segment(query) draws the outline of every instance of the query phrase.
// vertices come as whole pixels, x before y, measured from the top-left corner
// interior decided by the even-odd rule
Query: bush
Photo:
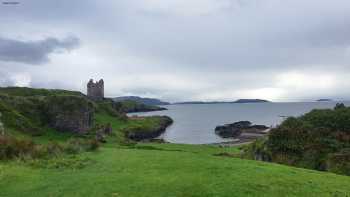
[[[94,139],[90,139],[86,140],[77,138],[73,138],[69,140],[68,141],[65,146],[64,151],[69,154],[76,154],[87,151],[94,151],[98,149],[99,147],[99,143],[98,141]]]
[[[90,151],[94,151],[98,149],[100,145],[98,141],[95,139],[91,139],[93,140],[89,140],[88,143],[88,148],[85,150]]]
[[[271,153],[266,146],[267,138],[262,138],[257,140],[251,144],[243,147],[242,149],[244,153],[242,158],[251,159],[265,161],[271,161]]]
[[[54,141],[52,141],[46,145],[43,145],[44,155],[50,157],[57,157],[62,154],[62,153],[64,149],[64,147],[60,144]]]
[[[339,104],[333,109],[314,110],[300,117],[294,118],[294,117],[286,119],[282,124],[270,131],[268,138],[264,141],[256,141],[243,150],[243,156],[247,158],[260,159],[266,161],[270,160],[274,162],[317,170],[330,171],[342,174],[350,175],[350,108],[346,107],[342,104]]]
[[[337,153],[331,154],[330,154],[328,159],[327,162],[327,170],[336,173],[341,174],[350,175],[350,149],[344,149]]]
[[[32,153],[36,153],[35,146],[33,142],[34,141],[24,139],[20,140],[17,139],[13,137],[4,136],[0,136],[0,160],[9,160],[11,159],[24,157],[30,155],[35,155]]]
[[[69,154],[77,154],[84,151],[82,140],[78,139],[71,138],[71,140],[70,138],[66,144],[65,143],[64,151]]]
[[[35,159],[39,159],[43,158],[47,159],[52,158],[58,158],[64,154],[77,154],[86,151],[94,151],[99,148],[99,144],[95,139],[90,140],[80,139],[71,139],[63,145],[53,141],[47,144],[43,145],[39,145],[35,144],[32,140],[24,139],[18,139],[13,137],[7,136],[0,136],[0,160],[7,160],[18,159],[22,160]]]
[[[17,106],[19,105],[14,98],[8,99],[12,101],[8,104],[0,95],[0,112],[2,113],[2,117],[1,118],[2,122],[6,128],[13,128],[20,131],[36,135],[40,134],[41,132],[40,128],[37,125],[33,124],[34,120],[32,120],[26,117],[37,117],[35,116],[25,116],[14,108],[13,106]],[[29,105],[28,104],[27,108],[35,108]],[[25,106],[24,108],[21,104],[21,108],[24,112]]]

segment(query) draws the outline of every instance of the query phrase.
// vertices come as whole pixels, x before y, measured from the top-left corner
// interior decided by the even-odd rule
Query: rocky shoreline
[[[221,137],[224,138],[234,138],[238,137],[243,133],[262,134],[264,134],[264,131],[270,128],[264,125],[254,125],[249,121],[238,121],[240,122],[235,122],[231,124],[227,124],[218,126],[215,128],[215,133]]]
[[[254,125],[248,121],[241,121],[230,124],[227,124],[215,127],[215,133],[221,137],[228,139],[232,139],[224,142],[214,143],[208,143],[208,145],[215,145],[224,147],[229,146],[237,146],[251,143],[252,142],[267,135],[271,128],[264,125]],[[151,130],[147,130],[139,128],[130,128],[130,130],[126,132],[126,138],[139,142],[149,142],[166,143],[170,143],[163,139],[163,135],[168,127],[174,122],[170,117],[164,116],[157,116],[163,119],[158,127]],[[141,119],[145,117],[139,116],[132,116],[131,119]]]
[[[160,119],[160,124],[153,128],[146,128],[148,129],[141,127],[137,127],[129,128],[126,132],[125,130],[126,136],[127,138],[136,141],[141,141],[154,139],[158,137],[165,132],[167,127],[171,125],[173,122],[173,121],[170,117],[166,116],[154,116],[157,117]],[[137,118],[137,117],[133,117],[133,118]],[[143,118],[141,117],[139,117],[139,118]]]
[[[221,137],[224,138],[232,138],[232,141],[217,143],[213,143],[213,145],[226,146],[236,146],[244,144],[247,144],[252,142],[267,135],[270,129],[270,128],[264,125],[253,125],[251,122],[247,121],[241,121],[230,124],[228,124],[217,126],[215,129],[215,133]]]
[[[216,143],[212,143],[209,145],[217,145],[223,147],[238,146],[251,143],[260,138],[265,137],[268,133],[269,130],[267,130],[266,133],[262,134],[243,134],[237,138],[232,139],[232,141],[222,142]]]

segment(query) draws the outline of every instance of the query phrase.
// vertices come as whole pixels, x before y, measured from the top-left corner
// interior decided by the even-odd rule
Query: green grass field
[[[169,197],[176,196],[180,197],[233,196],[337,196],[350,196],[350,177],[274,164],[214,155],[220,153],[238,153],[238,147],[224,148],[208,145],[193,145],[142,143],[126,146],[120,145],[124,135],[120,131],[125,127],[142,124],[141,120],[121,120],[105,114],[96,114],[96,123],[103,124],[110,122],[116,135],[110,136],[107,143],[95,152],[85,152],[72,157],[66,155],[62,158],[50,160],[47,165],[33,165],[29,162],[15,161],[0,162],[0,197],[39,197],[44,196],[54,197],[58,196],[71,197],[82,196],[87,197],[91,196],[140,197]],[[45,143],[51,140],[62,141],[69,139],[71,135],[64,133],[58,133],[53,130],[48,130],[45,134],[34,138],[36,143]],[[11,131],[15,136],[26,137],[15,131]],[[152,124],[147,121],[143,124]]]
[[[163,144],[139,144],[134,147],[125,147],[112,144],[107,144],[97,152],[85,153],[78,157],[86,157],[92,160],[88,165],[81,169],[73,169],[67,168],[57,169],[35,168],[22,163],[14,162],[0,164],[0,197],[45,196],[122,196],[126,197],[139,196],[148,196],[152,197],[159,196],[196,196],[200,197],[209,196],[350,196],[350,177],[302,169],[267,163],[225,157],[213,156],[214,153],[225,152],[237,152],[236,148],[221,148],[210,146]]]

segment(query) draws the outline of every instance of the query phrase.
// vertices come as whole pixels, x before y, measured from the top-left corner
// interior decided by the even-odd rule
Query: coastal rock
[[[251,123],[248,121],[242,121],[231,124],[226,124],[221,126],[217,126],[215,129],[215,133],[220,136],[224,138],[237,137],[241,135],[242,131],[242,129],[247,127],[251,126]]]
[[[270,128],[264,125],[253,125],[249,127],[244,129],[243,130],[244,133],[257,133],[266,134],[266,132],[263,132],[266,130]]]
[[[159,116],[160,120],[159,125],[158,125],[155,127],[151,128],[147,128],[140,126],[129,128],[125,131],[124,131],[127,138],[137,141],[146,140],[152,139],[158,137],[163,133],[165,132],[166,128],[172,124],[174,122],[173,121],[170,117],[166,116]]]
[[[260,133],[264,133],[263,131],[267,129],[268,129],[268,127],[264,125],[252,125],[252,123],[248,121],[241,121],[230,124],[227,124],[215,127],[215,133],[220,136],[224,138],[234,138],[238,137],[243,133],[256,133],[254,134]]]

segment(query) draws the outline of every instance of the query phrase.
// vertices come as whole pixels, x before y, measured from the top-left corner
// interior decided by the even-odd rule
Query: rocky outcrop
[[[172,124],[174,122],[173,121],[170,117],[166,116],[157,116],[151,118],[159,118],[159,124],[156,125],[151,127],[139,126],[128,128],[125,132],[126,137],[133,140],[137,141],[146,140],[152,139],[158,137],[163,133],[165,132],[166,128]]]
[[[84,134],[92,127],[93,123],[94,112],[93,103],[82,97],[74,96],[54,96],[46,98],[46,109],[47,121],[49,126],[59,131],[66,132],[73,132],[79,134]]]
[[[239,137],[243,133],[263,134],[265,134],[265,132],[264,131],[270,128],[264,125],[252,125],[252,123],[248,121],[240,121],[230,124],[226,124],[221,126],[217,126],[215,129],[215,133],[220,136],[224,138],[235,138]]]

